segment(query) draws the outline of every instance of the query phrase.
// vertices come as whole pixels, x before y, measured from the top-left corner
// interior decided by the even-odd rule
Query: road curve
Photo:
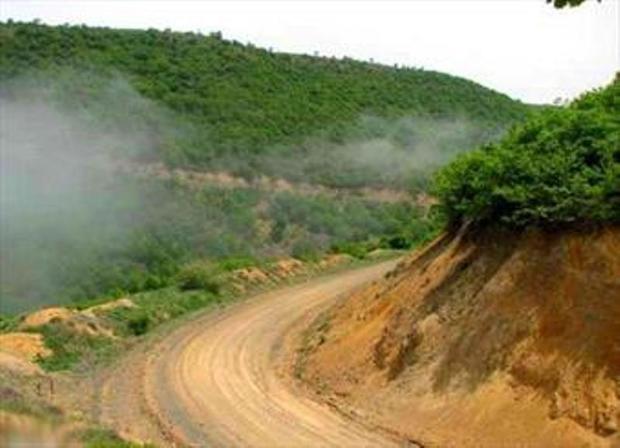
[[[280,364],[286,350],[283,342],[299,329],[301,320],[315,315],[343,294],[380,277],[396,264],[392,261],[321,278],[302,284],[259,295],[254,298],[232,306],[219,313],[206,313],[188,322],[149,347],[129,356],[112,370],[101,384],[99,398],[101,420],[129,438],[152,441],[162,445],[272,447],[380,447],[400,446],[395,440],[346,417],[326,405],[314,401],[298,392]]]

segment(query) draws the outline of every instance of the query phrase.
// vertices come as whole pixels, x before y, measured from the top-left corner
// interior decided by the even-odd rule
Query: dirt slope
[[[327,277],[260,295],[254,299],[228,308],[220,312],[204,314],[184,324],[170,334],[164,331],[150,346],[142,346],[130,353],[101,377],[96,379],[94,399],[98,405],[98,420],[130,439],[154,442],[161,445],[284,447],[400,446],[393,436],[346,417],[324,404],[312,400],[288,378],[290,363],[289,340],[297,330],[309,324],[317,314],[339,297],[381,276],[394,267],[395,262],[389,262]]]
[[[595,230],[515,233],[466,230],[442,236],[421,253],[415,254],[385,279],[364,289],[324,314],[315,325],[311,338],[305,341],[298,368],[317,393],[332,400],[342,409],[364,409],[376,422],[426,446],[493,447],[508,446],[547,447],[620,446],[620,227]]]

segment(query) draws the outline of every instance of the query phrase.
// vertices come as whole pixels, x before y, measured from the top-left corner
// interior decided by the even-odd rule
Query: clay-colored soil
[[[618,227],[595,230],[515,233],[466,230],[442,236],[422,252],[415,254],[384,280],[365,288],[322,315],[303,342],[297,368],[314,390],[344,411],[363,412],[377,423],[425,446],[454,447],[601,447],[620,446],[620,231]]]
[[[15,332],[11,333],[0,334],[0,351],[21,359],[29,361],[33,361],[38,357],[45,357],[50,355],[51,351],[45,347],[42,335],[38,334],[30,333]]]
[[[13,374],[18,375],[30,376],[39,375],[43,373],[41,368],[36,364],[29,360],[0,350],[0,370],[5,370]]]
[[[385,262],[378,265],[318,279],[307,283],[263,294],[217,313],[204,314],[184,324],[167,336],[162,332],[158,339],[133,351],[96,381],[96,394],[94,398],[98,405],[98,419],[129,439],[154,442],[162,445],[282,447],[386,447],[403,445],[391,435],[344,416],[329,406],[313,401],[290,380],[290,341],[299,328],[304,328],[313,318],[341,295],[380,277],[394,266],[394,262]]]
[[[33,312],[25,317],[21,325],[24,328],[30,328],[37,327],[52,323],[65,321],[72,318],[76,313],[75,311],[61,307],[54,307],[50,308],[46,308]]]
[[[8,413],[0,411],[0,447],[15,448],[51,448],[55,447],[72,448],[79,448],[83,445],[76,441],[73,432],[77,429],[76,425],[56,425],[44,422],[31,416]]]
[[[114,337],[113,331],[99,315],[117,308],[132,308],[136,306],[130,299],[124,298],[119,299],[98,305],[79,311],[61,307],[56,307],[41,309],[25,316],[20,325],[20,329],[32,329],[49,324],[61,324],[66,328],[76,333],[94,336],[99,336]]]
[[[267,192],[285,192],[303,196],[319,196],[340,197],[344,196],[357,197],[371,201],[388,203],[409,202],[415,201],[421,207],[426,209],[436,203],[435,199],[425,194],[421,194],[414,198],[406,191],[387,188],[371,187],[340,189],[327,187],[323,185],[291,182],[285,179],[273,178],[263,175],[250,181],[227,172],[212,172],[196,171],[177,168],[172,170],[160,163],[149,164],[118,166],[119,171],[142,177],[166,179],[175,179],[187,187],[199,189],[207,185],[233,189],[239,188],[244,189],[249,188]]]
[[[131,299],[125,298],[122,298],[115,300],[91,307],[84,310],[80,313],[90,316],[95,316],[101,313],[107,312],[116,309],[121,308],[125,308],[127,309],[136,307],[135,303]]]

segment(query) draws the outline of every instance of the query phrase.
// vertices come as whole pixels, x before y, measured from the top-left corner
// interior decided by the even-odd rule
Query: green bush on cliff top
[[[515,126],[504,139],[496,144],[487,145],[463,155],[439,172],[435,179],[435,192],[441,200],[444,212],[452,223],[467,221],[489,222],[498,221],[516,226],[535,224],[557,224],[579,222],[620,222],[620,75],[615,81],[606,88],[586,94],[565,108],[545,110],[522,125]]]

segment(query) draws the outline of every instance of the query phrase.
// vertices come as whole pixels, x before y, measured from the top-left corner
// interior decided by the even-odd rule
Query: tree
[[[574,7],[579,6],[587,0],[547,0],[547,3],[553,3],[553,5],[557,8],[563,8],[567,6],[572,7]],[[603,0],[598,0],[596,1],[600,2]]]

